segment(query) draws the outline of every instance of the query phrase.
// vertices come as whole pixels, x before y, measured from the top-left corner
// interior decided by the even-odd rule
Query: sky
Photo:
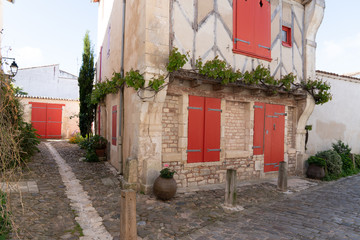
[[[1,53],[3,57],[15,57],[17,63],[19,68],[23,68],[56,64],[60,64],[60,69],[78,76],[79,70],[82,63],[83,39],[87,30],[89,30],[90,38],[95,50],[96,49],[97,31],[97,19],[98,3],[93,3],[89,0],[17,0],[12,4],[4,0],[0,0],[3,1],[3,20],[2,43]]]
[[[86,30],[90,30],[90,38],[96,50],[97,30],[97,14],[98,4],[87,0],[17,0],[12,4],[3,0],[4,8],[4,18],[2,52],[3,57],[15,57],[20,68],[56,64],[60,64],[60,69],[73,74],[78,75],[82,60],[83,40]],[[358,63],[358,56],[360,56],[360,28],[356,27],[360,20],[360,0],[326,0],[325,15],[316,38],[317,44],[316,69],[341,74],[360,71],[360,67]]]

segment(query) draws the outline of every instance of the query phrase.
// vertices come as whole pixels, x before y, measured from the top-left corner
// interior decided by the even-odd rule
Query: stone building
[[[265,66],[277,80],[292,71],[297,77],[297,81],[315,78],[315,66],[316,34],[322,20],[325,6],[325,0],[258,0],[254,1],[238,0],[161,0],[131,1],[97,0],[99,7],[98,56],[96,81],[101,82],[111,78],[114,72],[123,73],[133,69],[139,70],[148,82],[155,76],[165,73],[170,51],[175,47],[183,53],[189,52],[190,60],[181,71],[171,74],[169,84],[156,95],[146,90],[136,91],[132,88],[125,87],[115,94],[108,95],[97,110],[96,131],[107,138],[110,143],[108,151],[110,161],[124,176],[125,181],[146,192],[150,190],[153,182],[163,167],[167,165],[178,172],[175,176],[179,187],[185,187],[219,183],[224,181],[226,169],[236,169],[240,180],[270,177],[276,175],[279,161],[287,161],[289,174],[302,173],[304,159],[305,125],[314,107],[314,99],[308,95],[297,96],[286,94],[267,95],[264,91],[236,86],[223,86],[190,70],[194,68],[196,59],[200,57],[205,61],[218,57],[242,72],[254,70],[259,64]]]

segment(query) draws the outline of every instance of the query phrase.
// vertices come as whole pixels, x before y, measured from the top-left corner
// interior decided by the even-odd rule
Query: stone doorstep
[[[17,193],[19,192],[24,193],[38,193],[39,191],[37,184],[35,181],[29,181],[25,182],[10,182],[8,183],[4,182],[0,182],[0,190],[4,192]]]
[[[297,177],[288,177],[288,189],[293,192],[297,192],[302,191],[308,188],[318,185],[318,183],[311,181],[306,180],[305,178]],[[198,191],[205,191],[221,189],[225,189],[225,183],[222,183],[218,184],[214,184],[195,186],[179,188],[177,190],[178,193],[188,193]],[[250,185],[264,183],[269,183],[274,185],[277,186],[277,178],[272,178],[270,179],[262,179],[237,182],[237,187],[247,186]]]

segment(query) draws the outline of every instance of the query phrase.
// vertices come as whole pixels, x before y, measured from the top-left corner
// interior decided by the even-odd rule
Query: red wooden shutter
[[[271,3],[267,0],[260,0],[262,1],[256,0],[258,1],[251,1],[255,4],[254,8],[255,18],[253,19],[254,23],[254,27],[255,31],[254,30],[255,48],[255,54],[261,57],[271,60],[271,14]]]
[[[36,129],[36,133],[40,135],[40,138],[46,138],[46,123],[47,119],[46,114],[47,113],[46,108],[46,103],[29,102],[29,104],[33,104],[32,105],[31,122],[34,129]]]
[[[117,131],[117,107],[116,105],[112,107],[112,145],[116,145],[117,139],[116,133]]]
[[[61,137],[62,114],[62,106],[64,106],[64,104],[47,104],[47,117],[46,134],[47,138],[60,139]]]
[[[235,0],[234,3],[234,42],[234,49],[240,51],[250,53],[254,53],[254,27],[253,22],[254,2],[253,0],[249,1],[243,0]]]
[[[221,100],[216,98],[205,98],[205,117],[204,140],[204,161],[208,162],[219,161],[220,159],[220,137],[221,128],[220,130],[221,124]]]
[[[204,128],[204,97],[193,96],[189,96],[188,119],[188,147],[187,151],[188,159],[188,163],[201,162],[203,161],[203,150]]]
[[[253,145],[253,154],[256,155],[261,155],[263,154],[264,146],[263,148],[264,142],[264,124],[265,104],[263,103],[255,102],[254,109],[254,126]]]
[[[101,129],[100,130],[101,124],[101,108],[102,107],[98,106],[98,135],[100,135]]]

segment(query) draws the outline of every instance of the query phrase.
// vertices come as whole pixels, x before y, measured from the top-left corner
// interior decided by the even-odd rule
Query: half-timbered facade
[[[245,72],[254,70],[259,64],[271,70],[271,75],[278,79],[289,73],[295,73],[298,82],[315,77],[315,66],[316,32],[322,20],[325,4],[323,0],[210,0],[177,0],[121,1],[99,0],[99,41],[97,71],[97,81],[104,81],[112,75],[113,71],[126,72],[133,68],[139,70],[148,82],[153,77],[165,73],[169,53],[175,46],[182,53],[189,52],[190,59],[183,70],[172,73],[169,84],[156,95],[146,90],[137,92],[131,88],[124,88],[117,94],[108,95],[98,107],[96,130],[110,141],[109,157],[111,162],[124,176],[124,181],[145,191],[150,190],[153,182],[163,167],[167,165],[178,172],[175,177],[180,188],[225,182],[226,169],[237,169],[238,178],[242,180],[276,176],[279,161],[287,161],[290,175],[303,172],[305,132],[305,125],[314,107],[313,98],[305,94],[295,95],[283,93],[268,95],[264,90],[236,85],[225,86],[194,72],[196,59],[210,60],[217,56],[235,69]]]

